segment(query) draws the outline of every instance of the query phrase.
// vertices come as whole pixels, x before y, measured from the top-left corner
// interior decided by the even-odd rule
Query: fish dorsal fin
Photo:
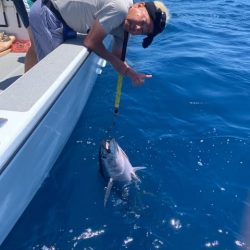
[[[146,167],[144,166],[137,166],[132,168],[135,170],[133,171],[137,172],[135,171],[146,169]]]
[[[131,176],[133,180],[140,182],[141,182],[141,181],[137,175],[136,176],[135,172],[131,172]]]
[[[113,180],[114,179],[110,178],[107,188],[104,199],[104,207],[106,207],[106,204],[110,194],[111,189],[112,189],[113,184]]]

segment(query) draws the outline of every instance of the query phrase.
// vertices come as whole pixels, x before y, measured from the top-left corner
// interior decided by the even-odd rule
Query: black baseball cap
[[[155,36],[162,32],[164,29],[166,25],[166,12],[165,12],[160,8],[156,6],[155,2],[145,2],[145,7],[150,17],[153,22],[153,33],[148,34],[146,38],[143,39],[143,43],[142,44],[143,48],[147,48],[152,42]]]

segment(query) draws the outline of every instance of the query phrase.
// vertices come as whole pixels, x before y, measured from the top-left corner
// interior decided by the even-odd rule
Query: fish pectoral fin
[[[137,175],[136,176],[135,172],[132,172],[131,175],[132,179],[136,181],[141,182],[141,181]]]
[[[114,179],[110,178],[106,191],[104,199],[104,207],[106,207],[106,205],[108,198],[110,194],[111,189],[112,189],[113,184],[113,180]]]
[[[146,169],[146,167],[144,166],[137,166],[132,168],[135,170],[133,171],[137,172],[135,171]]]
[[[138,176],[137,176],[135,172],[139,170],[142,170],[147,168],[144,166],[135,166],[137,167],[133,167],[134,172],[131,173],[131,175],[132,179],[141,183],[141,181]]]

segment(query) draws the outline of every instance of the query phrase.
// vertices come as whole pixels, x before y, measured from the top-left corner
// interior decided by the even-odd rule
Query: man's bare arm
[[[139,85],[143,83],[145,78],[150,78],[151,76],[152,75],[139,74],[137,73],[124,62],[118,58],[118,54],[114,54],[108,51],[105,47],[103,43],[103,41],[107,34],[106,33],[101,25],[98,20],[96,20],[93,26],[90,30],[84,41],[84,46],[93,51],[99,56],[106,60],[110,62],[116,71],[121,74],[130,77],[135,84]]]

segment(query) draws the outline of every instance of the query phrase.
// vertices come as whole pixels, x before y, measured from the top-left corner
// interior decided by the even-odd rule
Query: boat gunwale
[[[23,127],[22,131],[17,131],[17,135],[12,135],[12,141],[10,140],[4,145],[2,145],[2,151],[1,148],[1,141],[3,138],[0,139],[0,153],[1,157],[0,162],[0,178],[9,163],[14,157],[23,145],[27,140],[39,123],[46,115],[49,111],[53,105],[63,92],[68,85],[70,80],[75,74],[82,64],[86,61],[90,54],[90,53],[82,44],[82,38],[81,40],[81,44],[79,47],[79,38],[77,42],[74,41],[72,45],[68,43],[63,44],[49,54],[49,56],[45,58],[32,69],[28,72],[26,76],[31,78],[35,75],[43,74],[45,72],[39,72],[42,64],[47,64],[55,59],[61,52],[65,46],[78,46],[77,50],[80,50],[77,56],[73,58],[73,63],[67,65],[66,69],[63,70],[64,75],[63,79],[60,80],[61,74],[57,76],[55,80],[51,83],[50,88],[59,80],[58,86],[51,92],[49,96],[51,99],[49,104],[44,102],[47,100],[42,102],[42,98],[46,95],[49,90],[48,88],[43,94],[30,108],[30,109],[24,112],[22,111],[9,111],[15,114],[16,113],[18,120],[18,115],[23,117],[24,120],[22,121]],[[13,85],[22,83],[25,78],[20,77]],[[8,120],[7,123],[0,127],[0,134],[4,127],[6,131],[8,124]],[[5,113],[0,107],[0,118],[6,118],[1,114]],[[18,136],[21,137],[18,141],[14,141]],[[5,91],[1,92],[0,96],[4,95]],[[7,94],[11,94],[11,90],[8,90]],[[60,88],[60,91],[56,91]],[[27,126],[29,127],[27,132]],[[13,143],[15,145],[13,148]],[[34,122],[35,117],[36,121]],[[41,102],[40,104],[37,102]]]

